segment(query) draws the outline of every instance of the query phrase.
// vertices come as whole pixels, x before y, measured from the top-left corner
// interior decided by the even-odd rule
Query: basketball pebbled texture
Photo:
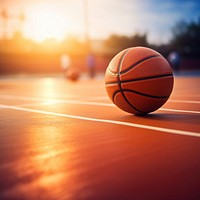
[[[110,62],[107,68],[105,76],[105,85],[108,95],[115,105],[124,111],[138,115],[146,114],[154,111],[161,107],[168,99],[172,91],[174,79],[172,70],[169,64],[165,58],[159,53],[149,48],[143,47],[132,47],[124,50],[118,53]]]

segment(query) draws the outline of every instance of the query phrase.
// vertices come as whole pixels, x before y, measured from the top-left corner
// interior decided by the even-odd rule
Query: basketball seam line
[[[123,91],[127,92],[131,92],[139,95],[151,98],[160,99],[164,99],[169,98],[170,95],[166,96],[156,96],[143,93],[133,90],[127,89],[123,89]],[[119,91],[120,93],[120,90],[116,90],[118,91],[115,91],[114,95],[116,95]]]
[[[134,82],[140,81],[143,80],[155,79],[165,77],[173,77],[173,74],[164,74],[162,75],[152,76],[140,78],[133,79],[123,80],[122,79],[121,83]],[[112,81],[114,82],[109,81],[111,82],[106,82],[105,85],[114,84],[118,84],[118,82],[116,82]]]
[[[161,57],[163,56],[159,55],[152,55],[147,57],[146,57],[138,61],[126,69],[120,72],[120,74],[125,74],[126,73],[133,68],[139,64],[143,62],[152,58]]]
[[[108,67],[108,73],[109,71],[110,75],[114,75],[117,76],[119,74],[116,72],[111,71]]]
[[[125,51],[123,55],[121,57],[120,61],[118,65],[118,77],[117,75],[118,81],[118,85],[121,93],[124,99],[130,107],[139,112],[140,113],[146,114],[145,113],[133,106],[128,100],[125,95],[121,86],[120,73],[120,69],[124,58],[127,53],[128,53],[129,49],[126,50],[128,51]],[[113,95],[113,101],[115,96],[116,95]]]
[[[163,57],[160,55],[152,55],[147,57],[146,57],[136,62],[132,65],[130,66],[126,69],[121,72],[121,74],[125,73],[137,65],[141,63],[146,60],[157,57]],[[117,75],[118,73],[115,72],[110,69],[109,68],[110,73]]]

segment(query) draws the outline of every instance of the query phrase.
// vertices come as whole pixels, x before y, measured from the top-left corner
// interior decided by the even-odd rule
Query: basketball
[[[67,70],[66,73],[66,78],[71,81],[74,82],[76,82],[80,77],[80,75],[78,71],[74,69],[71,69],[71,68]]]
[[[110,62],[106,70],[105,77],[105,85],[107,93],[110,98],[115,105],[121,109],[129,113],[132,113],[136,115],[140,115],[147,114],[156,110],[162,106],[169,98],[173,88],[174,79],[172,70],[168,62],[161,54],[156,51],[149,48],[143,47],[132,47],[124,50],[118,53]]]

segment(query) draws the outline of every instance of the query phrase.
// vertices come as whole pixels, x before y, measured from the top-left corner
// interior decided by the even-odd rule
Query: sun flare
[[[58,9],[52,5],[47,5],[43,4],[43,5],[39,4],[32,7],[27,15],[28,15],[27,23],[24,28],[25,29],[24,31],[27,36],[39,42],[52,38],[59,40],[63,39],[66,33],[69,26],[67,19],[63,12],[62,12]]]

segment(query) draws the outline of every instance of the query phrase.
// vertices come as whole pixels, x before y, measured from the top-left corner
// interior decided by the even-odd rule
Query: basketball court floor
[[[84,78],[75,83],[65,80],[61,77],[31,77],[6,77],[0,79],[0,199],[13,200],[34,200],[38,199],[47,200],[108,200],[112,199],[149,200],[173,200],[200,199],[200,78],[193,76],[176,76],[174,88],[171,96],[167,103],[160,109],[146,116],[136,116],[123,112],[112,103],[106,93],[103,77],[91,80]]]

